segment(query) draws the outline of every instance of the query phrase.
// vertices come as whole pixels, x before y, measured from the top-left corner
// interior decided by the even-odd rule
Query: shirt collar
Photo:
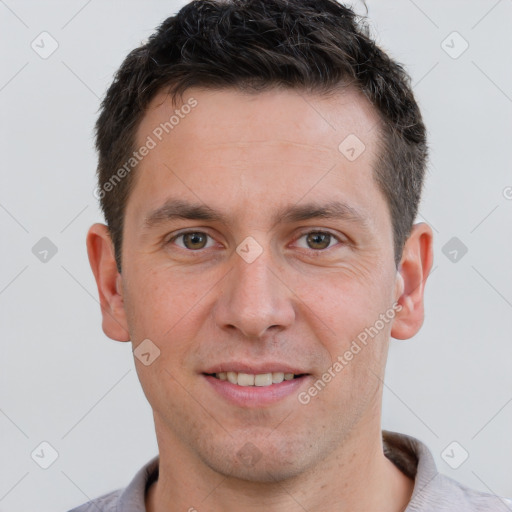
[[[383,430],[382,433],[384,452],[387,458],[393,462],[403,473],[414,480],[414,487],[410,502],[404,512],[408,512],[414,510],[416,504],[423,501],[423,497],[429,486],[436,478],[439,474],[433,457],[427,446],[416,438],[403,434]]]

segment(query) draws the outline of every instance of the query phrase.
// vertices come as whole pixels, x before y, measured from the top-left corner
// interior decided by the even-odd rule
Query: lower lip
[[[306,381],[311,376],[307,375],[301,377],[283,381],[277,384],[273,384],[269,386],[241,386],[232,383],[226,380],[221,380],[209,375],[202,375],[218,394],[219,394],[225,399],[236,406],[250,408],[258,407],[273,404],[293,394],[297,394],[298,390]]]

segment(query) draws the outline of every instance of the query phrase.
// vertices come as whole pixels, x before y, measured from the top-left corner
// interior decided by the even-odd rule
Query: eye
[[[302,248],[311,249],[318,251],[321,251],[329,248],[336,244],[331,244],[331,242],[343,242],[337,237],[330,232],[320,231],[308,231],[310,232],[303,233],[297,240],[305,239],[307,245],[306,247],[302,246]]]
[[[178,240],[182,239],[182,245],[178,243],[176,244],[181,248],[193,251],[195,250],[199,250],[211,247],[213,244],[213,239],[206,233],[198,231],[186,231],[178,234],[172,237],[167,243],[172,243]],[[208,238],[210,238],[212,243],[208,247]]]

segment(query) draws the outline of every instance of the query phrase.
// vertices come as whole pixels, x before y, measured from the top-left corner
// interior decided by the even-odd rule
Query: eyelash
[[[313,234],[319,234],[328,235],[332,238],[330,238],[329,246],[323,249],[319,249],[303,248],[306,250],[311,251],[316,253],[327,252],[328,250],[333,248],[336,244],[332,246],[330,245],[333,239],[337,241],[340,245],[346,242],[339,237],[328,231],[318,230],[308,230],[300,233],[296,240],[297,241],[308,235]]]
[[[311,234],[324,234],[328,235],[333,238],[339,243],[343,244],[347,244],[348,242],[328,231],[320,230],[308,230],[300,233],[296,240],[299,240],[305,236]],[[188,234],[193,234],[198,233],[203,234],[212,239],[214,238],[207,233],[202,231],[196,230],[189,230],[177,234],[170,238],[164,245],[167,245],[175,241],[175,240]],[[335,246],[328,246],[327,248],[321,249],[313,249],[305,248],[307,250],[317,253],[325,252]],[[196,252],[201,252],[210,248],[205,248],[201,249],[193,250],[178,246],[179,248],[191,253]]]

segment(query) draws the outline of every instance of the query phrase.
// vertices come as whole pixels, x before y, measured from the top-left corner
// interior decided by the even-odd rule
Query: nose
[[[214,319],[217,325],[223,329],[236,330],[247,338],[261,338],[271,330],[282,330],[291,325],[295,318],[295,311],[293,305],[293,292],[283,278],[282,271],[276,267],[270,250],[266,249],[255,260],[249,263],[236,253],[233,254],[233,267],[223,281],[222,290],[214,309]]]

